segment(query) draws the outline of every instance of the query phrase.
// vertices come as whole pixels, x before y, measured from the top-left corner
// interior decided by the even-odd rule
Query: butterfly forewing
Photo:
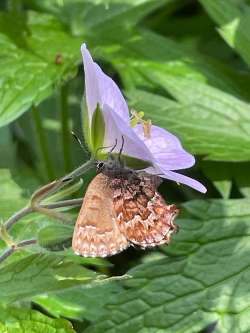
[[[113,203],[113,190],[109,185],[110,181],[108,177],[103,174],[98,174],[92,181],[89,186],[85,195],[83,203],[78,217],[76,223],[73,236],[72,247],[75,253],[87,257],[104,257],[116,254],[127,248],[129,244],[124,234],[120,230],[117,221],[117,217]]]

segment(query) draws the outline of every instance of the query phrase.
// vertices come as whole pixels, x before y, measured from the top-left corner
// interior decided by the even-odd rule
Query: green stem
[[[4,226],[6,230],[9,230],[12,226],[13,225],[25,216],[32,212],[33,211],[31,207],[30,206],[26,206],[19,211],[14,214],[5,222]]]
[[[62,143],[64,162],[64,166],[65,172],[67,172],[71,169],[72,165],[71,154],[70,145],[71,139],[69,123],[69,118],[68,97],[68,87],[69,86],[65,85],[60,88],[59,94],[60,114],[61,123],[62,137]]]
[[[12,254],[18,250],[23,247],[25,247],[29,245],[33,245],[37,243],[37,240],[35,239],[30,239],[28,240],[24,240],[18,243],[19,244],[14,244],[1,255],[0,256],[0,263],[6,259]]]
[[[42,187],[33,193],[32,198],[36,198],[36,204],[34,208],[32,205],[24,207],[19,211],[12,215],[4,224],[5,230],[8,230],[21,219],[25,216],[36,211],[37,206],[41,208],[53,209],[57,208],[77,205],[81,203],[79,199],[71,200],[67,201],[48,204],[42,205],[41,202],[44,199],[55,192],[63,188],[67,183],[67,179],[73,180],[94,167],[94,160],[89,160],[79,167],[73,171],[63,177],[59,180],[46,185]]]
[[[55,178],[55,173],[54,171],[52,162],[50,158],[49,153],[48,144],[44,129],[42,125],[42,120],[39,111],[36,107],[32,106],[32,113],[35,125],[37,137],[40,147],[43,159],[47,173],[49,179],[51,180]]]

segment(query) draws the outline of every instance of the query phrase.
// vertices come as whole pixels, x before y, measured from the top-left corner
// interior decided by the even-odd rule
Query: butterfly
[[[72,242],[73,251],[78,255],[86,257],[105,257],[114,255],[124,250],[130,246],[137,246],[143,249],[169,243],[172,235],[177,231],[177,226],[173,223],[179,211],[174,204],[168,205],[163,198],[157,191],[159,185],[161,180],[158,176],[150,175],[144,172],[138,172],[123,166],[121,162],[111,157],[106,161],[101,161],[97,162],[97,174],[88,186],[75,226]]]

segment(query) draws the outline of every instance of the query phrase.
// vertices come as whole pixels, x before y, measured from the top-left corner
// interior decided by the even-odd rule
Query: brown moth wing
[[[126,234],[127,239],[132,243],[144,248],[148,247],[152,247],[170,242],[171,235],[177,231],[177,227],[174,223],[175,218],[179,212],[175,205],[168,205],[157,191],[157,186],[156,177],[148,175],[139,176],[139,181],[137,183],[129,180],[123,180],[120,185],[116,184],[114,191],[114,205],[117,215],[119,227],[122,233]],[[115,181],[119,183],[119,178]]]
[[[108,177],[100,173],[92,181],[87,189],[79,215],[77,219],[74,231],[72,243],[72,248],[76,254],[86,257],[103,257],[110,256],[122,251],[129,246],[129,244],[124,234],[120,230],[117,223],[116,213],[113,204],[113,190],[109,185],[110,181]]]

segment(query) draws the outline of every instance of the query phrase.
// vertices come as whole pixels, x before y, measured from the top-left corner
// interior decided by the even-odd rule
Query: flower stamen
[[[132,128],[136,126],[137,124],[141,124],[143,127],[143,133],[145,138],[151,138],[151,132],[152,122],[150,119],[146,120],[143,119],[144,115],[144,112],[140,111],[138,112],[132,109],[131,112],[130,125]]]

